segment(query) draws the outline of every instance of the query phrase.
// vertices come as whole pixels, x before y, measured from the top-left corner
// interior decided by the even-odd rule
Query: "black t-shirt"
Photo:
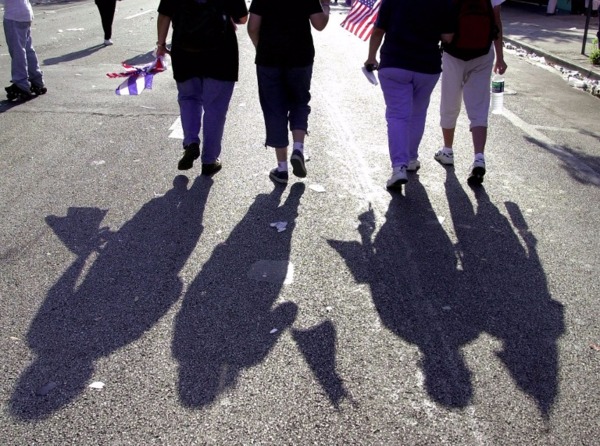
[[[315,54],[309,18],[312,14],[319,13],[323,11],[319,0],[253,0],[249,8],[250,13],[261,17],[261,23],[255,61],[256,65],[269,66],[298,67],[307,66],[313,63]]]
[[[232,81],[238,81],[239,61],[239,55],[237,39],[235,32],[235,25],[229,20],[223,44],[217,49],[200,52],[190,52],[180,49],[174,44],[171,51],[172,66],[175,80],[180,83],[194,77],[207,77],[219,80]],[[214,0],[220,3],[224,12],[235,22],[249,14],[245,0]],[[181,0],[161,0],[158,9],[159,13],[171,18],[175,15],[182,4]]]
[[[383,0],[380,9],[376,26],[385,30],[384,42],[380,50],[380,68],[393,67],[423,73],[436,74],[441,72],[441,59],[440,38],[441,34],[454,32],[455,21],[454,10],[451,4],[451,0]]]

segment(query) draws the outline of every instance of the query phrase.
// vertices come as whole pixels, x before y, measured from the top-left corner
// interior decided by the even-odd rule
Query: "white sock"
[[[442,149],[442,152],[448,154],[453,154],[453,148],[444,146]]]
[[[485,161],[484,154],[482,153],[476,153],[474,157],[475,161]]]
[[[283,162],[278,162],[278,171],[288,171],[288,165],[287,161],[281,161]]]
[[[294,142],[293,145],[293,150],[299,150],[302,154],[304,151],[304,146],[302,142]]]

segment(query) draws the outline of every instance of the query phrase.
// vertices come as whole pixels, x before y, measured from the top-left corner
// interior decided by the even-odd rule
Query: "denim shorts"
[[[284,148],[289,146],[289,130],[302,130],[307,131],[308,125],[308,117],[311,110],[309,104],[311,98],[310,89],[313,65],[301,67],[274,67],[257,65],[257,74],[260,104],[263,112],[266,131],[266,140],[265,145],[276,148]]]

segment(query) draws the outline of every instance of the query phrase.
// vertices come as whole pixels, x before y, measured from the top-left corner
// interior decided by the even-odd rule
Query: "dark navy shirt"
[[[312,14],[321,13],[323,10],[319,0],[253,0],[249,9],[250,13],[261,17],[261,21],[255,63],[264,66],[300,67],[313,65],[315,53],[309,18]]]
[[[183,82],[194,77],[206,77],[226,81],[237,81],[239,68],[239,53],[237,39],[233,23],[229,22],[225,38],[222,47],[210,51],[200,52],[188,52],[173,45],[171,55],[174,79],[178,82]],[[221,5],[223,10],[233,21],[237,21],[248,14],[245,0],[217,0]],[[161,0],[158,7],[158,12],[171,18],[173,17],[182,3],[177,0]]]
[[[375,26],[385,30],[384,40],[380,50],[380,68],[393,67],[423,73],[436,74],[441,72],[441,60],[440,37],[442,33],[453,33],[455,25],[455,13],[450,0],[383,0]]]

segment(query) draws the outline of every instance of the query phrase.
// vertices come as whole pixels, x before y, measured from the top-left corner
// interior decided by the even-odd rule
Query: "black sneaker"
[[[288,171],[280,171],[276,168],[272,169],[269,174],[270,179],[278,183],[285,184],[287,184],[289,178]]]
[[[485,165],[485,161],[481,160],[475,160],[472,166],[472,170],[470,175],[467,180],[468,184],[472,186],[477,186],[482,184],[483,182],[486,171]]]
[[[33,85],[32,83],[30,91],[32,94],[37,96],[42,95],[47,93],[47,89],[43,84],[41,85]]]
[[[178,164],[178,170],[188,170],[193,167],[193,163],[200,155],[200,149],[198,143],[193,143],[184,147],[184,154]]]
[[[9,86],[4,88],[6,92],[8,100],[20,99],[23,100],[28,100],[34,98],[30,91],[23,90],[14,83]]]
[[[303,153],[299,150],[293,150],[290,161],[292,165],[293,170],[293,174],[298,177],[303,178],[307,176],[307,173],[305,165],[305,161]]]
[[[217,158],[214,163],[203,163],[201,173],[202,175],[211,176],[215,174],[221,170],[222,169],[222,165],[221,160]]]

